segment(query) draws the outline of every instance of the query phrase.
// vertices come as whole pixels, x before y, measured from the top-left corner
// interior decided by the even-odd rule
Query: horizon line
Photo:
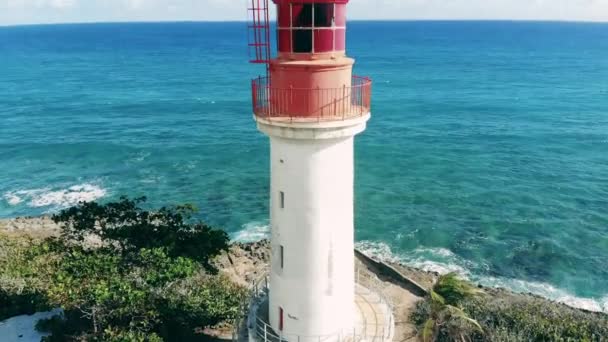
[[[495,22],[550,23],[567,23],[590,24],[608,24],[608,20],[579,20],[557,19],[484,19],[427,19],[423,18],[419,19],[349,19],[348,22]],[[173,23],[244,23],[249,22],[246,20],[119,20],[115,21],[104,21],[60,22],[38,23],[8,24],[0,24],[0,28],[15,27],[40,26],[80,25],[109,24],[150,24]],[[271,24],[277,20],[270,20]]]

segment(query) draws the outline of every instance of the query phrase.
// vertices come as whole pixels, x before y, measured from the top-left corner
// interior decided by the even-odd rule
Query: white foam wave
[[[604,310],[602,311],[607,312],[608,312],[608,294],[602,298],[600,302]]]
[[[368,241],[363,241],[356,244],[357,249],[366,254],[374,257],[380,260],[385,261],[401,263],[429,272],[444,274],[452,272],[456,272],[467,277],[470,273],[466,265],[471,263],[460,258],[448,249],[444,248],[418,248],[409,253],[398,255],[392,252],[390,246],[385,243]]]
[[[472,281],[488,287],[499,287],[522,293],[531,293],[573,307],[591,311],[608,313],[608,295],[600,299],[578,297],[562,289],[557,288],[547,283],[533,282],[515,279],[479,276],[469,271],[478,265],[459,257],[448,249],[442,248],[418,248],[410,252],[402,254],[393,253],[389,245],[381,242],[362,241],[356,244],[357,248],[362,252],[379,260],[402,263],[426,271],[444,274],[451,272],[456,272],[460,275]]]
[[[544,297],[569,306],[595,312],[608,312],[608,295],[602,299],[599,300],[591,298],[578,297],[565,290],[557,288],[552,285],[546,283],[525,281],[524,280],[503,278],[485,277],[479,277],[476,281],[484,286],[493,287],[498,287],[507,288],[515,292],[522,293],[530,293]]]
[[[9,205],[13,206],[17,205],[23,201],[22,198],[13,193],[8,193],[4,194],[4,196],[5,199]]]
[[[260,241],[266,239],[270,237],[270,227],[267,221],[255,221],[246,224],[242,226],[242,230],[241,230],[231,235],[232,241],[236,242],[247,243]]]
[[[75,185],[65,189],[56,190],[51,188],[47,188],[23,190],[14,191],[5,193],[4,197],[9,205],[14,206],[26,201],[28,206],[36,208],[43,207],[48,207],[63,208],[75,205],[81,202],[90,202],[105,196],[107,191],[99,186],[91,184],[85,183],[83,184]]]
[[[131,160],[135,162],[141,162],[143,161],[151,155],[151,154],[152,153],[148,152],[141,151],[137,153]]]

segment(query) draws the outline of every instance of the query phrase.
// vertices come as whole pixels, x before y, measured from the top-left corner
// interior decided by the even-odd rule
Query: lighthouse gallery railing
[[[254,112],[256,116],[263,118],[315,119],[320,121],[325,120],[344,120],[370,114],[371,104],[371,78],[354,76],[350,86],[345,86],[338,88],[277,88],[272,86],[267,77],[262,77],[252,80],[252,97]]]

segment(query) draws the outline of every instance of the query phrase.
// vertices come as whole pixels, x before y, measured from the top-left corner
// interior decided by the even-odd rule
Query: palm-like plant
[[[477,295],[482,292],[466,281],[462,280],[454,273],[442,275],[430,291],[430,310],[429,317],[424,324],[422,331],[422,338],[424,342],[436,341],[443,329],[452,340],[465,342],[469,340],[470,332],[474,331],[483,332],[483,329],[477,321],[469,317],[458,305],[464,300]]]

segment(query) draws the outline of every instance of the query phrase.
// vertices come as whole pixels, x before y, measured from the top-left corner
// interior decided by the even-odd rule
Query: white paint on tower
[[[271,213],[272,253],[270,283],[269,312],[270,325],[277,332],[304,337],[352,333],[355,320],[354,235],[354,136],[365,129],[369,115],[359,118],[340,122],[305,124],[280,124],[257,118],[259,129],[271,137]]]

